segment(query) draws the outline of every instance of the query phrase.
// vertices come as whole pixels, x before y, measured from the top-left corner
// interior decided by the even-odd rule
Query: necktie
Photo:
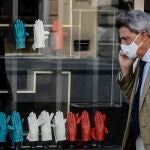
[[[141,60],[140,59],[140,64],[139,79],[138,86],[136,91],[135,98],[133,106],[132,122],[132,130],[135,136],[136,139],[138,137],[140,133],[139,120],[139,108],[140,98],[140,94],[142,82],[143,73],[144,67],[146,63],[147,62],[145,62]]]

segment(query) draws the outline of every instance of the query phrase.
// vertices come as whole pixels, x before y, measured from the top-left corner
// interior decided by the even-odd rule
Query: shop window
[[[4,44],[3,52],[0,57],[1,69],[1,74],[4,80],[3,81],[0,90],[0,99],[3,100],[0,104],[0,110],[9,113],[14,110],[19,111],[21,115],[26,118],[29,113],[33,111],[38,115],[43,109],[54,113],[59,110],[63,111],[65,118],[69,111],[80,112],[86,109],[92,114],[97,110],[111,111],[121,109],[123,106],[122,95],[116,81],[116,76],[119,69],[118,58],[119,43],[118,32],[115,26],[115,18],[120,6],[120,0],[115,0],[104,1],[98,0],[29,0],[31,1],[23,0],[1,0],[0,13],[0,35]],[[33,49],[34,35],[33,29],[36,19],[39,19],[43,21],[45,31],[49,31],[48,39],[45,42],[45,47]],[[14,24],[19,17],[25,24],[25,28],[29,35],[26,39],[25,48],[17,50],[14,32]],[[58,50],[56,47],[61,44],[57,40],[56,31],[54,31],[54,24],[55,20],[57,25],[59,24],[58,28],[62,37],[62,45]],[[106,145],[111,145],[115,139],[110,134]],[[124,126],[119,121],[120,129],[118,132],[122,132]],[[25,136],[26,136],[28,128],[26,121],[25,128]],[[115,143],[116,145],[120,145],[121,139],[120,140]],[[110,128],[115,129],[115,128],[110,125]],[[23,146],[27,144],[24,142]]]

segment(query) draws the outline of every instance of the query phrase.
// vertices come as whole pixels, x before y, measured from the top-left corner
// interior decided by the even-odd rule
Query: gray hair
[[[132,32],[137,33],[137,34],[143,31],[146,31],[150,37],[150,18],[149,14],[145,13],[144,11],[138,10],[133,10],[126,12],[122,12],[117,16],[116,20],[116,24],[117,28],[126,27]]]

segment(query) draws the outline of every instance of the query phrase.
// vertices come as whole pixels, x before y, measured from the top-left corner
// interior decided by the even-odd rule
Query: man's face
[[[141,41],[140,37],[138,37],[135,41],[135,39],[137,35],[138,34],[136,34],[132,32],[126,27],[122,27],[119,29],[119,33],[120,39],[121,44],[129,45],[130,44],[134,41],[137,45],[139,45]]]
[[[134,41],[135,44],[138,45],[143,42],[142,46],[141,44],[137,51],[137,53],[136,53],[138,58],[142,58],[150,47],[150,39],[146,32],[145,31],[141,32],[137,39],[135,41],[135,39],[137,36],[138,35],[132,32],[126,27],[122,27],[119,29],[119,33],[120,39],[121,44],[129,45],[130,44]]]

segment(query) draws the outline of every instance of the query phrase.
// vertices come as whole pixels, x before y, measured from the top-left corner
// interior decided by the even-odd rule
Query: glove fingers
[[[53,27],[52,28],[53,32],[57,32],[56,21],[53,21]]]
[[[75,124],[76,124],[74,115],[71,111],[70,118],[70,123]]]
[[[20,115],[17,111],[16,113],[16,123],[19,125],[21,122]]]
[[[66,123],[66,119],[64,119],[63,112],[60,112],[60,121],[63,121],[61,122]]]
[[[20,32],[25,30],[25,29],[24,25],[22,21],[20,21]]]
[[[39,28],[42,34],[44,34],[44,26],[42,21],[40,21],[39,25],[40,27]]]
[[[22,21],[20,19],[19,26],[19,32],[25,31],[24,30],[24,25]]]
[[[88,122],[88,116],[87,112],[84,112],[84,116],[83,114],[84,118],[84,123],[87,124]]]
[[[54,113],[51,113],[49,119],[50,117],[50,123],[54,115]]]
[[[57,32],[59,32],[58,21],[58,19],[56,22],[56,26]]]
[[[16,124],[14,115],[15,114],[13,111],[11,118],[12,124],[15,128],[15,122]]]
[[[17,34],[16,35],[17,30],[17,26],[18,25],[14,24],[14,30],[15,38]]]
[[[8,124],[11,118],[11,116],[9,115],[6,120],[7,121],[7,125]]]
[[[0,123],[5,124],[6,122],[6,115],[2,112],[0,112]]]
[[[95,128],[92,128],[91,135],[94,140],[96,140],[95,132]]]
[[[58,32],[61,33],[62,33],[62,25],[60,21],[57,22],[58,26],[57,24],[58,28]]]
[[[3,123],[3,117],[1,112],[0,115],[0,127]]]

